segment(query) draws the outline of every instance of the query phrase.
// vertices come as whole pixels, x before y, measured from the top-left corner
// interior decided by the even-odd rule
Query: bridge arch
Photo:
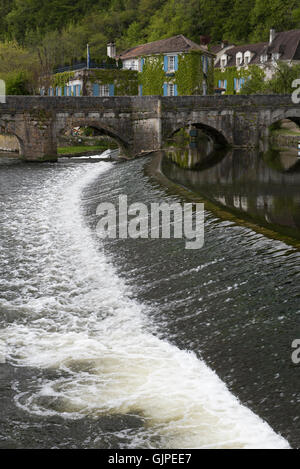
[[[75,119],[69,118],[62,122],[61,122],[57,128],[56,136],[57,135],[66,129],[78,127],[89,127],[95,129],[105,136],[109,137],[115,141],[125,154],[129,152],[130,147],[130,143],[126,139],[121,136],[119,132],[114,129],[106,124],[105,124],[98,120],[83,118]]]
[[[216,144],[222,146],[228,146],[229,143],[223,132],[219,130],[215,127],[203,122],[196,121],[194,122],[190,121],[188,122],[183,122],[179,123],[177,122],[173,129],[166,135],[165,140],[172,138],[177,132],[184,128],[195,128],[201,130],[205,134]]]
[[[13,129],[10,124],[5,121],[0,120],[0,136],[10,137],[14,137],[17,143],[19,148],[18,149],[19,156],[22,157],[24,154],[24,149],[25,147],[24,142],[22,138],[18,133],[14,127]],[[15,149],[11,149],[7,151],[15,151]],[[14,142],[12,142],[14,148],[15,148]]]
[[[270,119],[269,125],[272,125],[283,120],[288,119],[294,122],[299,126],[300,126],[300,108],[291,108],[293,109],[284,110],[280,110],[272,112]]]

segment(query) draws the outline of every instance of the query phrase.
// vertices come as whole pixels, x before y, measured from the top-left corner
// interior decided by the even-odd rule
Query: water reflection
[[[166,149],[166,156],[177,165],[182,168],[201,169],[218,161],[226,154],[227,150],[222,149],[216,142],[212,136],[208,134],[202,129],[198,128],[196,125],[192,125],[179,130],[168,139],[165,145]]]
[[[246,150],[238,149],[226,151],[226,154],[216,151],[206,155],[205,166],[199,155],[198,163],[194,164],[192,169],[184,169],[175,164],[170,157],[170,151],[164,153],[161,166],[163,174],[171,180],[192,190],[200,195],[245,218],[251,217],[257,223],[295,238],[300,239],[300,194],[299,190],[300,176],[300,161],[297,150],[290,149],[284,152],[270,151],[263,155],[254,150]],[[193,158],[196,162],[196,149]]]

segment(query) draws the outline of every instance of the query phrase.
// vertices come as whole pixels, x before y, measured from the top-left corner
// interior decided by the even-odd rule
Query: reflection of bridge
[[[185,126],[196,125],[208,133],[219,143],[245,147],[256,146],[263,148],[268,136],[270,124],[287,117],[300,123],[300,105],[293,104],[290,96],[275,95],[269,96],[258,95],[256,96],[198,96],[176,97],[58,97],[31,97],[15,96],[7,97],[6,104],[0,104],[0,133],[15,135],[19,139],[22,157],[28,160],[55,160],[57,156],[57,145],[56,141],[58,133],[64,129],[76,126],[91,126],[114,138],[127,153],[134,156],[140,153],[163,148],[165,140],[179,129]]]

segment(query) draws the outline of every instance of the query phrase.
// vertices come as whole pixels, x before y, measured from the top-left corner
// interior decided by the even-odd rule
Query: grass
[[[59,155],[69,154],[73,154],[85,152],[98,151],[98,150],[102,152],[108,149],[117,149],[118,147],[119,146],[110,143],[110,144],[103,143],[98,145],[93,146],[89,145],[80,145],[64,147],[59,147],[57,150]]]
[[[300,128],[299,131],[294,131],[287,129],[275,129],[277,130],[272,130],[272,135],[280,135],[295,136],[299,136],[300,138]]]

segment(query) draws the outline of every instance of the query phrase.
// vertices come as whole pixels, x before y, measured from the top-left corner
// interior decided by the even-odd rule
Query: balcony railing
[[[54,70],[54,73],[61,73],[70,71],[74,71],[84,69],[88,68],[87,67],[87,63],[85,62],[79,62],[81,63],[76,63],[70,66],[60,67]],[[89,65],[90,70],[91,69],[116,69],[118,68],[117,64],[107,63],[103,63],[99,64],[95,62],[91,61]]]

